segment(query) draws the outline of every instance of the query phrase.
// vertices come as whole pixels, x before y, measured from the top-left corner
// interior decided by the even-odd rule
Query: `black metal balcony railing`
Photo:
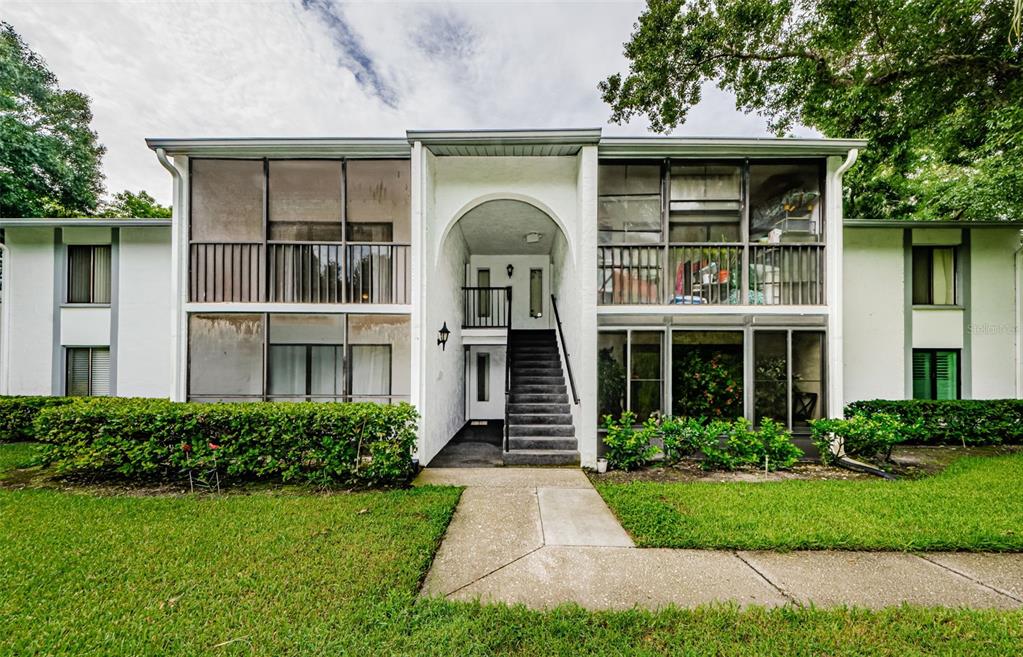
[[[598,246],[598,303],[604,305],[627,304],[774,305],[821,305],[825,303],[825,246],[817,243],[757,244],[711,243],[676,243],[663,245]]]
[[[510,328],[511,310],[511,287],[463,287],[463,328]]]
[[[394,243],[290,242],[261,242],[217,243],[194,242],[190,245],[189,298],[192,302],[352,303],[407,304],[411,302],[410,280],[411,264],[411,245]]]

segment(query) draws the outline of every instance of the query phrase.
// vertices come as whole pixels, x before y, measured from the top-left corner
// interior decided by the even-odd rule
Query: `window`
[[[781,163],[775,164],[755,164],[750,166],[750,217],[749,238],[751,242],[818,242],[823,234],[821,220],[820,166],[815,163]]]
[[[640,422],[644,421],[652,414],[662,409],[662,374],[661,351],[662,333],[658,331],[632,331],[630,342],[630,406]]]
[[[653,413],[661,411],[663,383],[662,370],[662,331],[632,330],[617,330],[598,332],[598,422],[602,423],[605,414],[617,418],[625,409],[635,413],[637,422],[643,422]]]
[[[661,168],[659,164],[601,164],[599,168],[598,224],[600,244],[655,243],[661,241],[662,226],[661,207]]]
[[[912,355],[913,399],[949,400],[960,398],[961,386],[959,360],[959,350],[925,349],[914,349]]]
[[[540,318],[543,314],[543,269],[534,268],[530,270],[529,279],[529,312],[531,318]]]
[[[477,316],[481,318],[486,318],[490,317],[493,300],[490,290],[478,290],[478,309]],[[479,268],[477,271],[477,286],[480,288],[489,288],[491,283],[490,268]]]
[[[391,223],[369,222],[362,223],[347,223],[347,240],[355,242],[391,242],[393,238],[393,226]]]
[[[957,260],[955,247],[947,246],[913,246],[912,263],[913,305],[954,305],[956,301],[956,276]]]
[[[723,242],[732,243],[741,242],[741,168],[735,165],[687,165],[672,166],[670,173],[670,196],[669,241],[690,243]]]
[[[477,401],[481,402],[485,402],[489,401],[490,356],[489,353],[482,352],[477,354],[476,374],[477,380]]]
[[[391,345],[379,345],[359,344],[350,346],[350,357],[349,386],[352,398],[354,402],[369,401],[388,404],[391,393]]]
[[[685,417],[733,419],[744,416],[743,332],[739,331],[686,331],[672,332],[672,415]]]
[[[111,297],[111,249],[110,245],[92,246],[73,245],[67,247],[68,264],[67,303],[109,304]]]
[[[111,395],[110,376],[110,352],[108,347],[76,348],[66,349],[67,362],[66,367],[66,396],[107,396]]]
[[[810,420],[822,418],[825,411],[825,388],[824,333],[820,331],[796,330],[759,330],[754,333],[754,419],[758,425],[765,417],[783,424],[797,433],[807,433]]]
[[[260,160],[240,160],[192,159],[191,164],[191,240],[197,242],[234,242],[259,241],[263,239],[264,162]]]
[[[287,241],[340,241],[342,218],[342,166],[340,161],[320,160],[271,160],[268,164],[268,201],[269,239]]]

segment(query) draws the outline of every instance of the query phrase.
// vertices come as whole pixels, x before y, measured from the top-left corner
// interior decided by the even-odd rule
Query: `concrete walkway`
[[[1004,609],[1023,607],[1023,554],[848,552],[827,551],[790,553],[705,550],[637,549],[581,470],[569,469],[485,468],[427,469],[416,479],[416,484],[458,485],[467,487],[423,586],[422,595],[547,608],[570,602],[591,609],[659,608],[670,605],[690,607],[711,603],[776,606],[789,603],[831,606],[851,605],[874,608],[903,604]]]

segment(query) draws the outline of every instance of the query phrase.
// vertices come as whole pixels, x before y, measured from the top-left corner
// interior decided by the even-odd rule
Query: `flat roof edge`
[[[856,139],[804,138],[728,137],[651,137],[606,137],[601,140],[598,147],[600,155],[614,157],[636,157],[666,155],[692,156],[737,156],[802,155],[807,156],[842,155],[853,149],[862,149],[868,145],[868,140]]]
[[[292,156],[369,156],[406,157],[411,154],[411,148],[407,140],[402,138],[146,138],[147,147],[153,150],[162,149],[169,154],[198,155],[222,155],[257,156],[278,154]]]
[[[168,227],[172,225],[172,219],[152,218],[87,218],[0,218],[0,228],[9,227],[140,227]]]
[[[601,128],[585,128],[581,129],[464,130],[406,130],[407,139],[410,143],[418,141],[426,145],[481,144],[491,145],[500,144],[598,144],[601,138]]]

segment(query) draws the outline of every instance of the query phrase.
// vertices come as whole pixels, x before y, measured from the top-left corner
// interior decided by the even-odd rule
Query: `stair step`
[[[562,367],[552,364],[545,365],[535,364],[521,364],[517,363],[512,366],[512,373],[525,376],[531,375],[540,376],[547,376],[562,375]]]
[[[564,379],[563,375],[551,376],[523,375],[518,375],[513,374],[511,380],[513,390],[518,385],[559,385],[564,383]]]
[[[513,386],[511,392],[513,395],[517,393],[524,394],[532,394],[536,393],[543,394],[561,394],[567,392],[564,384],[559,385],[547,384],[519,384]]]
[[[522,404],[568,404],[568,396],[566,392],[527,392],[519,390],[511,392],[509,401],[511,405]]]
[[[514,424],[510,423],[508,429],[509,436],[555,436],[570,437],[575,438],[574,428],[571,424],[566,425],[526,424]]]
[[[567,413],[517,413],[509,412],[508,419],[510,426],[521,425],[572,425],[572,416]]]
[[[570,405],[566,403],[526,402],[511,402],[508,406],[508,412],[510,415],[527,414],[549,414],[553,413],[566,414],[570,414]]]
[[[580,461],[579,451],[573,450],[511,450],[504,453],[504,464],[509,465],[526,465],[549,466],[579,465]]]
[[[542,436],[509,436],[509,448],[515,450],[576,450],[578,446],[575,438]]]

